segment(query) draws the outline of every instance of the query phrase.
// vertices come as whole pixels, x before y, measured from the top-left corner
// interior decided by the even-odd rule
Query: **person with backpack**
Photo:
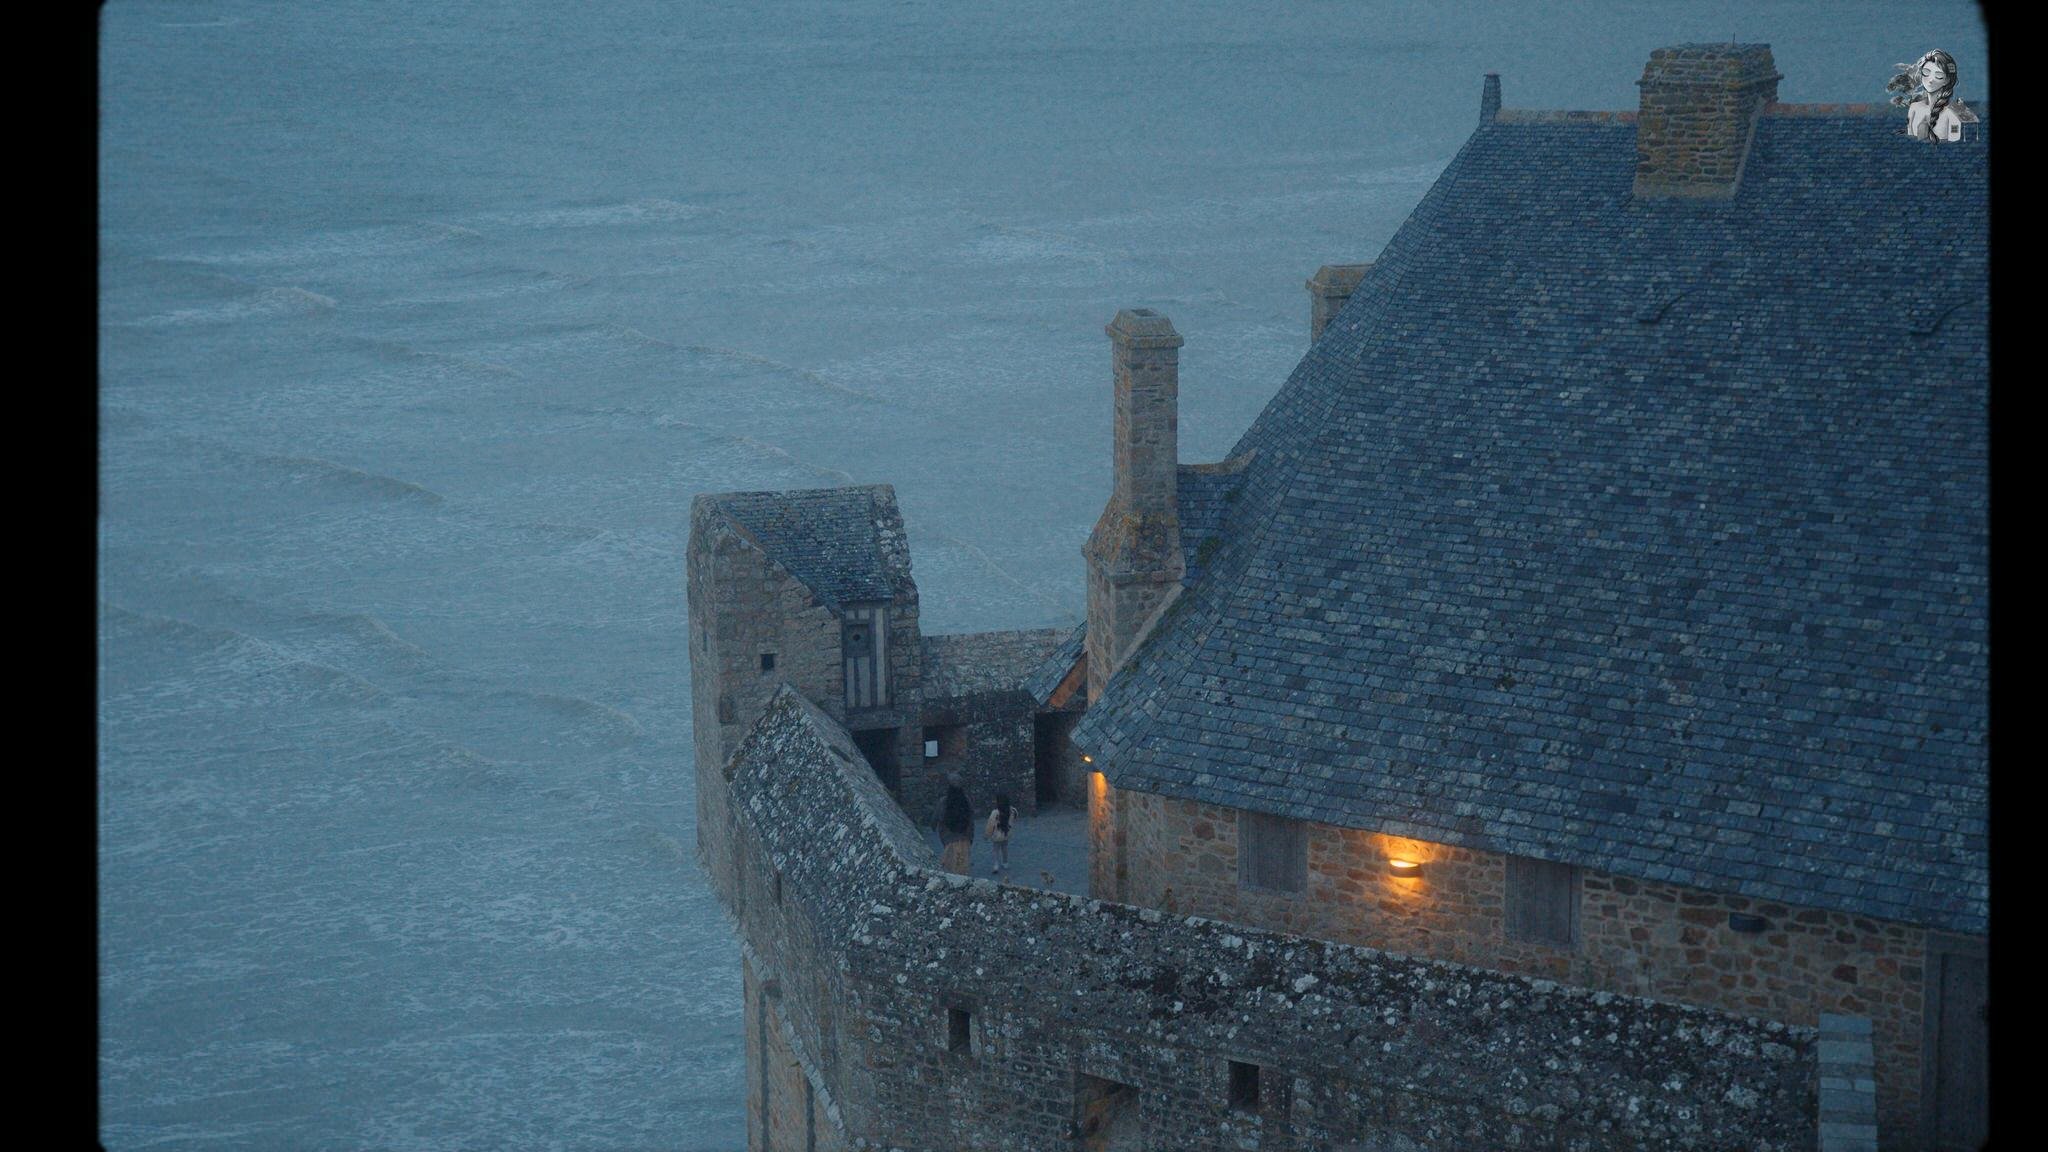
[[[992,846],[995,861],[992,867],[992,875],[999,875],[1008,869],[1007,847],[1012,825],[1013,806],[1006,792],[997,792],[995,806],[988,816],[984,831]]]
[[[971,874],[972,815],[973,807],[957,775],[948,773],[947,789],[941,804],[938,823],[943,846],[941,864],[947,871],[962,875]]]

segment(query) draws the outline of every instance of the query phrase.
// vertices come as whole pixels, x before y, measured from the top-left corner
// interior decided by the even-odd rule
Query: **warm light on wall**
[[[1423,865],[1421,861],[1403,858],[1389,858],[1387,862],[1388,871],[1397,878],[1419,878],[1423,872]]]
[[[1081,758],[1084,763],[1092,764],[1092,756],[1083,754]]]

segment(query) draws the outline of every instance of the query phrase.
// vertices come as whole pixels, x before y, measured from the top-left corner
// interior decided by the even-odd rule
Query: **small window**
[[[1230,1109],[1238,1111],[1255,1111],[1259,1108],[1260,1068],[1257,1064],[1228,1061],[1228,1102]]]
[[[965,1055],[971,1052],[971,1015],[968,1010],[958,1007],[952,1007],[947,1010],[947,1047],[949,1052]]]
[[[783,901],[783,885],[781,872],[777,870],[773,874],[772,887],[772,896],[775,904],[780,905]]]
[[[1509,938],[1567,948],[1577,944],[1580,885],[1579,869],[1571,866],[1523,857],[1509,857],[1507,861],[1505,904],[1506,932]]]
[[[760,667],[763,672],[775,670],[776,662],[776,655],[771,652],[769,653],[762,653],[760,657]]]
[[[1239,818],[1239,882],[1241,887],[1287,893],[1305,892],[1307,865],[1307,825],[1302,821],[1252,812],[1241,812]]]
[[[941,759],[958,760],[964,757],[967,749],[966,728],[961,725],[925,726],[922,731],[926,759]]]

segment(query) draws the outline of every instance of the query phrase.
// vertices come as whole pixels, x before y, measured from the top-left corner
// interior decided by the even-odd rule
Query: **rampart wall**
[[[844,733],[792,691],[781,691],[729,764],[735,882],[729,899],[749,955],[749,1019],[785,1066],[749,1067],[752,1147],[956,1149],[1143,1148],[1375,1149],[1809,1149],[1816,1135],[1816,1034],[1807,1029],[1280,934],[938,872],[923,839],[864,767]]]

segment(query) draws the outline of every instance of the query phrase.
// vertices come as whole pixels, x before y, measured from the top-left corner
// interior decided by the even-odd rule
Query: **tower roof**
[[[907,543],[893,488],[887,484],[814,489],[721,493],[702,497],[835,611],[846,604],[914,597]]]

